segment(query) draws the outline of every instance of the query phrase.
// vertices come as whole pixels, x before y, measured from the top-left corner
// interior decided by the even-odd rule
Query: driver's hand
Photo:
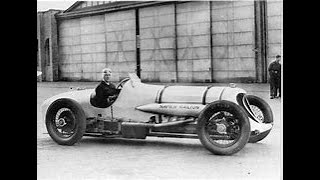
[[[117,95],[112,95],[114,96],[109,96],[109,100],[113,101],[114,100],[117,98]]]

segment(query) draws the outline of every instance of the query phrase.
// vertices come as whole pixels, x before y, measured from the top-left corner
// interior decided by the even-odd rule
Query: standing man
[[[281,97],[281,63],[280,65],[281,56],[279,55],[277,55],[276,58],[277,59],[270,64],[268,69],[270,78],[269,80],[270,84],[270,99],[275,99],[273,98]],[[278,94],[279,91],[279,96],[277,96]]]

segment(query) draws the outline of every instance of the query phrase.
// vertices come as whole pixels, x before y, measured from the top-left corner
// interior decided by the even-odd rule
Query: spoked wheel
[[[71,100],[67,99],[59,99],[51,104],[47,110],[46,119],[46,124],[47,130],[52,139],[56,142],[61,145],[72,145],[79,141],[82,137],[85,131],[86,126],[85,117],[84,113],[80,106],[75,102]]]
[[[259,122],[260,123],[269,124],[273,124],[273,114],[270,106],[262,99],[258,97],[251,95],[246,95],[246,97],[250,106],[250,109],[256,118]],[[255,143],[262,140],[263,139],[270,133],[271,129],[256,135],[251,135],[249,141],[249,143]]]
[[[235,153],[242,149],[248,141],[250,136],[250,127],[249,120],[244,111],[236,104],[232,102],[226,101],[218,101],[210,104],[206,107],[200,115],[198,121],[197,126],[197,130],[199,138],[202,144],[210,151],[215,154],[224,155],[230,155]]]

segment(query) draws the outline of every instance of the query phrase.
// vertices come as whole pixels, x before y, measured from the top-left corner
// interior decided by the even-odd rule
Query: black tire
[[[230,155],[235,153],[241,150],[245,146],[249,139],[250,135],[250,123],[248,117],[244,111],[241,107],[234,103],[229,101],[221,100],[208,104],[199,116],[197,124],[197,130],[198,136],[200,140],[204,147],[214,154],[223,155]],[[232,137],[232,138],[226,141],[232,140],[230,144],[221,144],[216,141],[224,141],[218,138],[214,139],[214,135],[218,136],[223,134],[224,135]],[[218,120],[223,123],[219,124],[225,127],[225,132],[218,132],[218,123],[214,121]],[[237,132],[231,132],[232,128],[237,128]],[[215,119],[217,115],[224,118]],[[230,119],[234,121],[232,126]]]
[[[67,99],[58,99],[49,106],[46,115],[45,121],[47,130],[51,138],[57,143],[61,145],[72,145],[78,142],[82,137],[85,132],[86,128],[85,114],[81,107],[78,103],[73,100]]]
[[[246,95],[246,97],[250,105],[254,106],[259,109],[260,112],[261,110],[262,116],[261,123],[269,123],[273,124],[273,114],[271,108],[267,103],[267,102],[260,98],[256,96],[250,95]],[[271,129],[270,130],[263,132],[257,135],[251,135],[249,139],[249,143],[255,143],[262,140],[270,133]]]

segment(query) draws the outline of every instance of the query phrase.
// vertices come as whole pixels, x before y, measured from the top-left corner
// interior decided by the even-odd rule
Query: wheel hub
[[[227,129],[226,125],[222,124],[216,124],[217,128],[216,129],[218,133],[225,134]]]
[[[66,123],[64,118],[60,118],[59,120],[58,118],[57,125],[58,127],[62,127],[66,125],[68,123]]]

